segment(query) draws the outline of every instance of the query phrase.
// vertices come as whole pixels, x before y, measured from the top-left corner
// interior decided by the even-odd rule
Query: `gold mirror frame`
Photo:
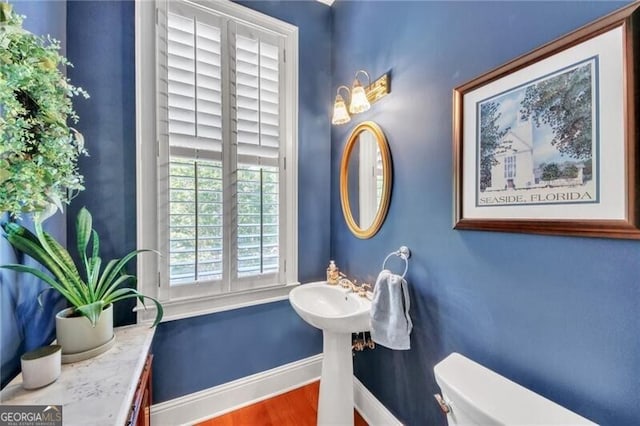
[[[367,121],[359,124],[352,130],[343,152],[340,170],[340,192],[343,215],[350,230],[355,236],[361,239],[367,239],[373,237],[380,229],[385,219],[389,207],[392,182],[392,165],[389,147],[385,136],[380,127],[375,122]],[[383,169],[383,185],[381,199],[377,212],[372,224],[367,229],[362,229],[356,222],[353,217],[350,204],[348,187],[349,161],[353,150],[358,140],[360,134],[367,130],[373,133],[381,153]]]

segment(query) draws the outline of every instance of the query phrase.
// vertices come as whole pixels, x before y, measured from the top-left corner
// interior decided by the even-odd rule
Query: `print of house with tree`
[[[535,184],[532,132],[532,128],[531,119],[524,121],[519,121],[517,126],[510,130],[505,134],[494,155],[495,160],[491,168],[491,186],[488,190],[518,189],[530,187]]]
[[[594,111],[592,73],[596,63],[594,59],[590,59],[557,73],[480,103],[480,116],[479,191],[506,191],[528,189],[578,186],[589,182],[593,186],[594,137],[593,125]]]

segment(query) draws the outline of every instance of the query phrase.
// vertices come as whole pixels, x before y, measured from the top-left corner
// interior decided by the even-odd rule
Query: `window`
[[[297,28],[230,2],[182,1],[136,2],[137,83],[138,95],[138,238],[140,247],[156,247],[162,255],[159,259],[139,261],[139,280],[146,291],[154,290],[167,309],[167,318],[214,311],[286,296],[291,285],[297,282],[297,190],[296,173],[297,105]]]
[[[508,179],[512,179],[515,178],[516,174],[516,156],[514,155],[512,156],[505,157],[505,162],[504,177]]]

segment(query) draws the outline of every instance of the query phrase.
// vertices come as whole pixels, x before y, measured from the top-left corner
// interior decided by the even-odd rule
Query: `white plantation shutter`
[[[170,156],[169,235],[170,268],[169,277],[172,285],[214,280],[219,282],[223,277],[222,138],[222,58],[220,18],[212,16],[201,16],[196,9],[188,8],[174,11],[170,9],[168,16],[168,116]]]
[[[227,290],[223,284],[224,267],[223,154],[222,67],[223,19],[192,4],[170,1],[158,10],[158,73],[158,112],[160,124],[158,130],[161,148],[159,156],[159,214],[167,219],[159,221],[161,230],[166,226],[160,245],[163,256],[160,269],[165,277],[165,296],[172,298],[221,293]]]
[[[137,263],[140,290],[162,301],[166,319],[177,319],[285,298],[297,281],[298,248],[297,185],[298,29],[294,26],[227,0],[151,0],[136,2],[136,138],[137,240],[139,246],[157,249],[161,256],[142,256]],[[145,311],[140,303],[137,320],[145,322],[154,318],[154,308]]]
[[[170,10],[168,16],[168,106],[170,147],[188,148],[220,153],[219,158],[221,160],[222,144],[222,84],[221,35],[220,20],[208,15],[206,24],[195,11],[187,16],[182,16],[178,12],[184,13],[193,9],[183,6],[177,11]]]
[[[234,33],[235,48],[231,58],[236,83],[232,83],[232,92],[235,98],[234,110],[237,129],[237,151],[239,163],[278,166],[280,142],[280,62],[281,40],[272,35],[240,25],[236,25]]]
[[[281,227],[286,213],[283,134],[284,130],[284,35],[238,22],[223,14],[217,14],[198,4],[185,1],[170,1],[158,9],[157,60],[158,79],[157,86],[157,131],[160,147],[158,158],[160,250],[163,254],[160,265],[162,280],[160,293],[170,299],[231,292],[284,283],[284,233]]]
[[[279,170],[274,167],[246,166],[239,166],[237,184],[237,278],[245,278],[255,282],[255,277],[272,275],[278,272],[279,268],[279,189]]]
[[[170,162],[170,223],[169,230],[170,252],[170,279],[172,284],[205,280],[222,280],[222,254],[223,246],[222,223],[222,172],[220,162],[175,158]]]
[[[274,280],[280,268],[280,220],[281,210],[279,182],[281,115],[281,82],[283,77],[280,64],[283,40],[274,35],[239,24],[230,25],[230,33],[234,44],[230,58],[233,78],[231,85],[232,120],[236,127],[234,134],[237,150],[237,162],[235,211],[233,227],[236,244],[234,278],[242,288],[254,286],[256,282]]]
[[[169,142],[171,146],[197,149],[212,152],[222,152],[222,79],[221,34],[220,24],[209,17],[208,23],[201,22],[197,16],[182,16],[170,10],[168,20],[168,61],[169,119]]]

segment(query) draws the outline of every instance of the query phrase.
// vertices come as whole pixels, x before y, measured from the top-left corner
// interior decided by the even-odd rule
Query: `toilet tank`
[[[442,391],[442,396],[450,408],[447,418],[449,426],[468,425],[594,425],[594,423],[535,393],[457,353],[453,353],[434,367],[435,378]]]

